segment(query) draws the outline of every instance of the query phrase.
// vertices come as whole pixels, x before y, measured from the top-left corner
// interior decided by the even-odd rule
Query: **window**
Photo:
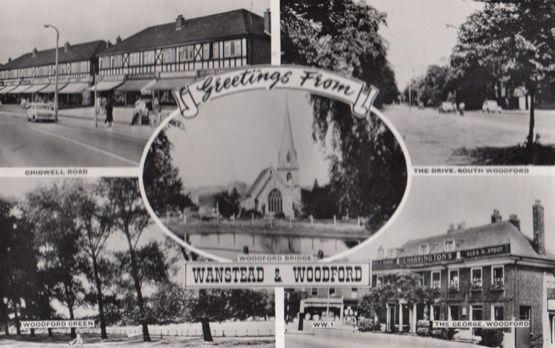
[[[111,67],[113,68],[117,68],[122,67],[123,63],[122,59],[122,55],[113,55],[111,56],[110,57]]]
[[[286,176],[286,180],[287,182],[291,182],[292,180],[292,175],[289,171]]]
[[[376,283],[378,286],[383,284],[383,277],[379,276],[377,278],[377,283]]]
[[[478,321],[483,320],[483,306],[481,305],[471,305],[471,317],[470,319],[474,321]]]
[[[453,306],[449,306],[449,320],[455,321],[459,320],[459,307],[455,305],[451,305]]]
[[[212,44],[212,58],[215,59],[219,59],[220,57],[220,51],[219,46],[220,48],[220,43],[218,42],[216,42]]]
[[[447,252],[455,251],[455,241],[453,240],[448,240],[444,242],[444,251]]]
[[[351,298],[353,299],[357,299],[358,297],[358,288],[351,288]]]
[[[209,60],[210,58],[210,44],[206,43],[202,45],[202,59],[205,60]]]
[[[420,244],[419,249],[419,253],[420,255],[424,255],[429,254],[429,244],[427,243],[422,243],[424,244]]]
[[[502,266],[493,266],[492,269],[492,288],[498,289],[502,289],[504,284],[504,267]]]
[[[424,287],[426,285],[425,282],[425,277],[424,272],[419,272],[418,274],[419,278],[419,282],[422,287]]]
[[[457,270],[449,270],[449,288],[453,290],[459,290],[459,271]]]
[[[503,309],[505,308],[501,305],[493,305],[492,312],[492,320],[500,321],[504,320],[504,314]]]
[[[194,47],[190,45],[191,46],[184,46],[179,48],[179,61],[182,62],[186,62],[193,61],[194,59]]]
[[[129,54],[129,65],[132,66],[136,66],[140,65],[140,58],[141,56],[139,52],[134,52]]]
[[[519,320],[530,320],[531,316],[531,307],[529,306],[520,306],[519,311]]]
[[[282,196],[279,190],[275,189],[273,189],[270,193],[268,197],[268,211],[271,213],[280,213],[283,211],[282,200]]]
[[[432,274],[432,288],[437,289],[441,288],[441,272],[439,271],[433,271]]]
[[[233,57],[237,57],[241,55],[241,40],[233,40],[231,41],[225,41],[224,44],[224,57],[227,58]]]
[[[143,54],[143,65],[151,65],[155,64],[155,52],[151,50],[152,51],[144,51]]]
[[[481,288],[482,286],[482,268],[472,268],[471,271],[471,287],[474,288]]]
[[[313,296],[317,296],[318,293],[317,288],[312,288],[311,291],[311,295]]]
[[[336,292],[335,288],[330,288],[329,291],[329,295],[334,295]]]
[[[176,61],[176,49],[172,47],[173,48],[169,48],[163,49],[162,54],[162,62],[165,63],[175,63]]]

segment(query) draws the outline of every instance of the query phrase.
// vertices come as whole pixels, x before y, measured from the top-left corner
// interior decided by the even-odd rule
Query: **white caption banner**
[[[310,67],[281,65],[282,66],[254,66],[243,69],[205,77],[173,92],[181,114],[187,118],[195,117],[198,113],[198,106],[213,99],[236,93],[257,90],[287,89],[300,90],[335,99],[350,105],[354,114],[360,117],[364,117],[369,113],[373,103],[378,94],[378,89],[373,86],[368,86],[362,81],[342,76],[333,72]]]
[[[263,287],[297,287],[368,286],[370,277],[369,263],[326,263],[316,262],[314,263],[301,263],[293,264],[289,263],[267,264],[223,263],[192,263],[186,264],[185,273],[185,286],[196,288]]]

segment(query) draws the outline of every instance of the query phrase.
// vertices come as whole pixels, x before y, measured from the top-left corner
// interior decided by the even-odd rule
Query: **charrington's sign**
[[[372,269],[377,270],[383,270],[415,265],[436,264],[453,261],[461,261],[464,259],[472,259],[480,257],[510,254],[510,244],[503,244],[500,245],[463,250],[456,252],[448,252],[432,254],[408,256],[396,258],[383,259],[372,261]]]

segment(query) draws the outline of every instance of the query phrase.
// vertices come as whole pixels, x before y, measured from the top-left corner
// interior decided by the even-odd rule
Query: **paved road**
[[[25,118],[1,114],[0,119],[0,167],[21,167],[64,166],[77,167],[81,166],[94,167],[123,167],[138,166],[142,152],[147,141],[146,137],[120,132],[116,129],[101,128],[95,129],[89,124],[85,125],[81,122],[63,119],[58,123],[28,123]]]
[[[469,164],[470,159],[456,154],[458,149],[474,149],[482,147],[505,147],[518,145],[523,143],[528,133],[529,115],[527,111],[505,111],[499,114],[485,114],[480,111],[465,112],[464,118],[454,114],[440,114],[437,110],[429,108],[423,109],[414,108],[410,110],[405,106],[393,106],[384,110],[384,114],[394,125],[403,137],[414,165],[439,165],[446,164],[450,165]],[[540,135],[540,143],[545,144],[555,144],[555,110],[537,110],[535,132]]]
[[[290,348],[321,348],[334,347],[341,348],[345,347],[354,348],[404,348],[408,347],[413,348],[428,348],[441,347],[464,348],[476,348],[476,345],[467,343],[451,342],[443,340],[431,338],[426,338],[415,336],[405,336],[389,334],[371,333],[354,333],[347,332],[342,335],[341,333],[317,334],[318,335],[297,334],[293,333],[285,335],[285,347]]]

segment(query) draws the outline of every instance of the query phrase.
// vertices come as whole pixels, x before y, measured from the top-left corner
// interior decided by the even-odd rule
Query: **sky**
[[[388,58],[393,67],[399,90],[405,89],[412,76],[422,75],[429,64],[446,63],[452,48],[456,44],[457,30],[451,26],[457,27],[464,22],[467,16],[484,5],[480,3],[468,0],[394,0],[365,0],[368,4],[387,14],[387,27],[382,28],[380,32],[389,43]]]
[[[494,209],[498,209],[505,220],[512,214],[517,214],[521,222],[521,230],[532,239],[532,206],[537,198],[544,205],[546,241],[546,248],[555,254],[555,234],[553,233],[555,224],[555,185],[552,177],[546,176],[416,176],[413,180],[407,201],[398,216],[388,228],[380,232],[372,242],[350,255],[349,260],[365,260],[377,258],[377,250],[381,246],[386,250],[402,246],[408,239],[417,239],[446,233],[449,224],[465,222],[467,227],[474,227],[490,223],[490,217]]]
[[[300,167],[300,185],[311,187],[316,178],[320,184],[328,182],[328,164],[324,149],[312,140],[312,110],[305,93],[296,91],[254,91],[220,98],[205,104],[199,110],[199,115],[195,118],[185,121],[185,131],[175,127],[167,133],[174,146],[173,156],[174,164],[178,167],[185,186],[189,188],[204,186],[225,185],[237,180],[250,185],[262,169],[271,166],[277,167],[278,156],[284,120],[288,106],[292,126],[294,142]]]
[[[14,58],[31,51],[35,46],[39,50],[55,47],[55,35],[52,29],[47,29],[42,26],[47,23],[56,26],[60,31],[60,42],[61,46],[66,41],[73,43],[85,42],[97,40],[110,40],[113,44],[118,34],[123,39],[149,26],[172,22],[181,13],[186,19],[240,8],[244,8],[262,16],[264,12],[269,6],[269,0],[231,0],[219,1],[193,0],[97,0],[93,1],[79,0],[44,0],[40,1],[32,0],[0,0],[1,17],[0,26],[0,63],[6,63],[9,57]]]

